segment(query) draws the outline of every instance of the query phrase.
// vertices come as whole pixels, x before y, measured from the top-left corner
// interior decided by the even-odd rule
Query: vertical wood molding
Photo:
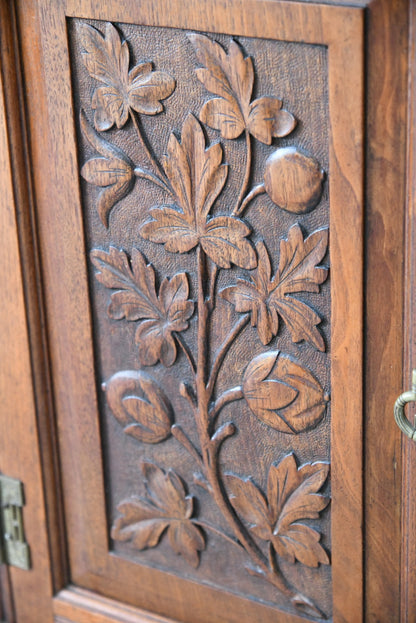
[[[404,294],[405,300],[405,306],[404,325],[406,329],[404,340],[403,390],[410,388],[412,369],[416,367],[416,306],[415,302],[416,280],[416,2],[411,0],[409,19],[410,26],[409,35],[409,87],[408,118],[408,138],[406,234],[406,248],[405,281],[407,287]],[[402,549],[401,572],[401,615],[400,620],[404,623],[412,623],[416,609],[416,588],[414,580],[414,571],[416,567],[416,538],[414,529],[416,520],[416,446],[414,442],[402,435],[403,466],[402,503]],[[412,420],[415,415],[415,407],[412,403],[407,409],[407,416]]]
[[[400,561],[401,539],[400,521],[401,515],[401,434],[394,421],[393,406],[402,385],[403,316],[403,235],[405,200],[406,154],[408,13],[408,0],[377,0],[370,4],[367,13],[367,67],[366,208],[366,276],[365,281],[366,303],[365,431],[365,621],[400,621]]]
[[[0,6],[0,183],[1,190],[0,211],[0,265],[2,269],[2,302],[0,310],[0,394],[2,398],[0,446],[0,472],[22,480],[25,488],[25,503],[23,517],[26,539],[31,549],[31,570],[27,571],[9,567],[16,621],[46,622],[52,621],[49,551],[36,418],[36,403],[33,388],[33,375],[28,322],[30,318],[26,303],[19,235],[18,222],[28,206],[25,172],[27,165],[24,156],[21,130],[20,103],[16,65],[13,3],[3,2]]]

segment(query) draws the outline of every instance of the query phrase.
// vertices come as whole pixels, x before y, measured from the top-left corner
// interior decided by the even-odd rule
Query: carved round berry
[[[295,147],[277,149],[266,161],[264,179],[266,192],[274,203],[281,208],[293,213],[300,214],[309,212],[316,207],[321,197],[324,172],[316,159],[300,151]]]

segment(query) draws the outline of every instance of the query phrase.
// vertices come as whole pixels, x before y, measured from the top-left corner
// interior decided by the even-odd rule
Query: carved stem
[[[179,333],[175,332],[175,336],[186,358],[187,359],[192,371],[195,375],[196,372],[196,366],[194,358],[191,351],[190,350],[184,339]]]
[[[209,522],[197,519],[191,519],[191,522],[213,532],[217,534],[234,545],[242,549],[242,544],[234,538],[228,535],[215,526],[210,523]]]
[[[218,273],[218,266],[215,264],[213,264],[210,274],[209,290],[208,297],[209,310],[212,311],[213,308],[215,304],[215,291],[216,281]]]
[[[139,167],[137,167],[133,170],[136,177],[142,178],[147,180],[158,186],[169,193],[171,193],[170,189],[165,181],[161,179],[156,175],[147,171],[145,171]]]
[[[226,391],[221,395],[220,395],[211,408],[209,413],[210,417],[211,423],[213,423],[220,412],[226,405],[230,403],[244,398],[241,386],[237,386]]]
[[[231,215],[236,215],[239,213],[240,205],[247,191],[250,176],[251,168],[252,151],[251,146],[251,137],[248,129],[245,130],[246,146],[246,166],[244,178],[241,188],[240,193],[237,200],[236,205]]]
[[[182,429],[179,425],[175,424],[171,428],[171,433],[181,444],[197,462],[199,465],[203,467],[202,460],[200,455],[198,451]]]
[[[140,142],[152,166],[155,171],[157,177],[168,191],[172,194],[172,190],[168,179],[163,169],[157,160],[153,155],[146,139],[142,130],[138,115],[131,111],[131,117],[138,136]]]
[[[198,295],[198,320],[197,343],[198,347],[196,384],[197,402],[195,410],[195,417],[198,433],[205,477],[209,485],[209,489],[213,499],[236,537],[255,565],[259,568],[266,579],[288,597],[292,598],[294,594],[285,581],[282,575],[274,572],[268,565],[267,560],[236,514],[223,487],[220,475],[218,461],[221,440],[215,439],[215,433],[212,439],[209,433],[210,425],[208,409],[209,399],[215,384],[215,380],[222,361],[232,340],[248,321],[248,314],[240,319],[222,346],[213,367],[210,378],[210,382],[206,385],[205,380],[208,344],[207,337],[207,325],[209,310],[208,302],[205,297],[204,287],[206,268],[206,255],[199,245],[197,251]],[[224,433],[233,433],[235,429],[230,422]]]
[[[234,340],[249,321],[249,314],[243,314],[232,329],[221,345],[218,351],[214,362],[212,368],[207,386],[209,399],[211,398],[220,368],[227,353]]]
[[[245,196],[238,210],[235,212],[236,216],[240,216],[244,211],[250,202],[257,196],[266,192],[264,182],[252,188],[250,192]]]

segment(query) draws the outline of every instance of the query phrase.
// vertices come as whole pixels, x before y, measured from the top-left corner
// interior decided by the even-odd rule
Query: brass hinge
[[[30,550],[24,536],[22,507],[24,506],[24,499],[23,482],[0,474],[0,562],[26,570],[30,568]]]

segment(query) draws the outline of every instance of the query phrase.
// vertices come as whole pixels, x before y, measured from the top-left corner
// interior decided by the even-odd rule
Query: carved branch
[[[249,314],[244,314],[236,323],[221,345],[216,355],[210,375],[207,387],[208,391],[208,396],[211,397],[214,389],[218,374],[225,357],[227,354],[230,347],[238,335],[248,323],[249,319]]]
[[[241,386],[237,386],[226,391],[218,397],[211,409],[209,414],[210,416],[211,423],[214,423],[220,412],[226,405],[236,401],[244,398],[243,390]]]
[[[243,550],[242,545],[241,545],[238,540],[230,536],[209,522],[204,520],[196,519],[191,519],[192,523],[212,532],[218,535],[222,538],[233,544]]]
[[[202,459],[200,454],[183,430],[179,425],[176,424],[171,427],[171,432],[173,437],[178,440],[181,444],[197,462],[201,466],[203,466]]]
[[[246,150],[246,164],[244,178],[242,183],[240,192],[234,209],[232,213],[234,215],[238,215],[240,212],[240,206],[246,193],[250,178],[251,168],[252,153],[251,142],[251,138],[250,133],[248,129],[245,130]]]
[[[139,116],[132,111],[130,113],[137,135],[145,153],[155,172],[157,178],[164,189],[172,195],[174,194],[169,181],[162,167],[158,161],[154,156],[149,145],[140,122]]]
[[[245,210],[251,201],[256,197],[266,192],[264,182],[252,188],[242,201],[240,206],[236,213],[238,216],[242,215]]]
[[[196,370],[196,366],[194,358],[190,349],[183,337],[179,334],[175,332],[175,336],[188,362],[193,373],[195,374]]]

